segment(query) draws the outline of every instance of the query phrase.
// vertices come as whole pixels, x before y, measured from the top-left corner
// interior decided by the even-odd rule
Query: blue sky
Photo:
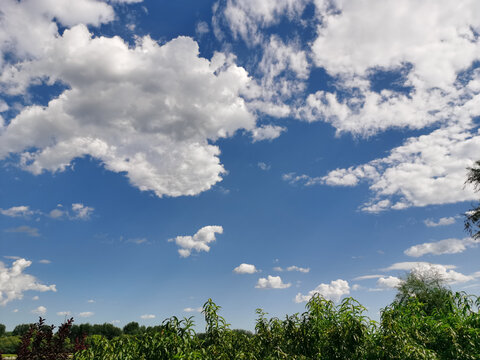
[[[254,329],[255,309],[260,307],[275,317],[303,311],[306,301],[316,292],[336,302],[349,295],[357,298],[377,320],[381,308],[393,300],[396,287],[407,271],[440,273],[453,289],[479,294],[478,244],[463,231],[463,215],[479,197],[465,182],[467,170],[479,158],[480,74],[480,4],[475,1],[422,0],[386,1],[294,0],[148,1],[46,0],[3,1],[0,25],[0,318],[11,330],[16,324],[32,322],[40,315],[57,324],[68,315],[80,322],[125,324],[133,320],[151,326],[172,315],[195,316],[200,329],[203,324],[198,310],[209,297],[222,306],[222,313],[234,328]]]

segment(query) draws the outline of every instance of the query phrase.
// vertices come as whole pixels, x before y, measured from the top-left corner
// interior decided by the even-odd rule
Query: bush
[[[0,337],[0,353],[7,354],[17,354],[21,342],[21,338],[18,336],[3,336],[5,337]]]

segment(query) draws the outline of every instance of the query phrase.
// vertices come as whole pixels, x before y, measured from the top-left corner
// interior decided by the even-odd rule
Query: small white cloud
[[[191,312],[197,312],[201,313],[203,309],[202,308],[202,307],[193,308],[191,307],[186,307],[188,308],[184,308],[183,311],[188,313]]]
[[[289,173],[287,173],[282,175],[282,180],[286,181],[287,182],[291,185],[302,184],[300,185],[307,186],[311,186],[321,184],[323,183],[323,178],[321,177],[311,177],[305,174],[299,175],[293,172]]]
[[[155,319],[156,317],[155,315],[151,314],[143,314],[145,315],[141,315],[140,318],[143,319]]]
[[[279,276],[270,276],[270,275],[266,278],[262,278],[258,279],[258,281],[255,287],[257,288],[264,289],[283,289],[291,287],[291,283],[283,283],[281,277]]]
[[[267,171],[271,169],[271,165],[269,165],[263,162],[258,162],[258,164],[257,164],[260,169],[264,171]]]
[[[357,291],[363,289],[363,287],[362,286],[358,284],[354,284],[354,286],[353,284],[351,288],[352,290],[353,291]]]
[[[87,303],[95,303],[95,300],[91,299],[87,300]]]
[[[200,37],[209,32],[210,31],[209,27],[207,23],[203,21],[201,21],[196,24],[196,26],[195,31],[198,37]]]
[[[4,258],[14,260],[18,260],[22,258],[18,256],[17,256],[3,256]]]
[[[94,208],[86,206],[80,203],[73,203],[72,206],[72,210],[74,214],[74,218],[78,219],[82,219],[84,220],[90,218],[90,217],[94,210]]]
[[[35,301],[39,300],[39,296],[36,296],[32,297],[32,300]]]
[[[434,220],[430,219],[426,219],[424,222],[427,227],[432,227],[445,226],[453,224],[456,222],[456,218],[454,217],[441,217],[436,223]]]
[[[51,261],[46,259],[42,259],[38,261],[40,264],[50,264],[51,262]]]
[[[290,271],[295,271],[304,273],[308,273],[310,270],[310,268],[304,268],[300,267],[293,265],[295,266],[290,266],[285,270]]]
[[[350,292],[350,288],[348,282],[339,278],[338,280],[333,281],[329,284],[325,284],[323,283],[319,285],[313,290],[309,291],[307,295],[305,295],[298,293],[295,298],[296,303],[306,302],[310,300],[315,294],[319,294],[325,298],[333,301],[338,302],[343,295],[348,295]]]
[[[133,243],[137,245],[139,245],[143,244],[148,243],[148,240],[145,238],[134,238],[136,239],[131,239],[127,240],[127,243]]]
[[[12,310],[13,313],[17,313],[20,311],[17,309]]]
[[[216,240],[216,234],[223,234],[223,226],[205,226],[199,230],[192,236],[178,236],[173,239],[169,239],[169,243],[173,241],[181,248],[178,251],[181,257],[189,257],[194,249],[197,252],[206,251],[204,252],[209,252],[210,248],[209,244]]]
[[[59,316],[70,316],[71,314],[71,312],[69,311],[62,311],[55,313]]]
[[[118,324],[120,323],[120,320],[113,320],[112,319],[111,324],[115,324],[113,325]]]
[[[272,140],[279,137],[280,136],[282,132],[286,131],[286,128],[280,126],[268,125],[265,125],[258,127],[251,130],[252,137],[254,142],[265,140]]]
[[[77,315],[80,317],[85,318],[92,317],[94,314],[94,312],[86,311],[88,312],[82,312]]]
[[[464,252],[468,248],[477,246],[480,242],[476,240],[471,238],[458,239],[454,238],[450,238],[435,242],[425,243],[413,246],[405,250],[404,253],[409,256],[414,257],[419,257],[428,254],[437,255],[448,254],[452,254]]]
[[[33,313],[38,315],[42,315],[46,314],[47,310],[47,308],[43,306],[40,306],[35,309],[31,311]]]
[[[64,211],[57,208],[58,209],[54,209],[49,212],[48,216],[55,219],[61,218],[65,213]]]
[[[0,207],[0,214],[11,217],[25,217],[33,214],[33,210],[30,210],[29,206],[15,206],[8,209],[1,209]]]
[[[258,271],[254,265],[250,264],[242,263],[232,271],[238,274],[252,274],[257,272]]]

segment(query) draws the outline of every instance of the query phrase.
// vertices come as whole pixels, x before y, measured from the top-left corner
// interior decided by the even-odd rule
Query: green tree
[[[0,324],[0,337],[3,336],[5,336],[6,330],[6,326],[4,324]]]
[[[14,329],[12,333],[13,336],[22,336],[28,332],[32,324],[18,324]]]
[[[123,333],[127,335],[136,335],[140,334],[140,327],[138,322],[130,322],[123,327]]]
[[[447,287],[445,280],[437,271],[433,270],[422,274],[416,273],[409,273],[399,286],[395,299],[395,302],[400,305],[404,305],[413,300],[421,303],[425,312],[430,315],[436,312],[448,313],[452,311],[453,292]]]
[[[473,208],[465,214],[465,229],[472,237],[476,238],[480,238],[480,204],[477,204],[477,206]],[[477,193],[480,189],[480,161],[477,161],[473,167],[468,169],[469,171],[467,177],[466,184],[472,184]]]

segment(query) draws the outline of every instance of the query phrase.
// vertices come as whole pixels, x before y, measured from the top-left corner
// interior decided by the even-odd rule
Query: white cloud
[[[269,165],[263,162],[258,162],[258,166],[261,170],[266,171],[270,170],[271,166],[272,165]]]
[[[214,17],[215,23],[219,22],[218,17],[224,17],[227,25],[235,38],[240,37],[249,44],[258,44],[263,40],[263,36],[259,29],[278,23],[284,16],[291,19],[300,15],[308,2],[308,0],[264,0],[260,2],[253,0],[227,0],[225,6],[221,7],[217,4],[214,10]]]
[[[417,245],[411,247],[405,250],[404,253],[409,256],[415,257],[419,257],[428,254],[437,255],[448,254],[452,254],[464,252],[468,247],[473,247],[477,246],[479,242],[474,239],[470,238],[459,239],[453,238],[449,238],[451,239],[446,239],[435,242],[430,242]]]
[[[138,3],[143,2],[143,0],[107,0],[113,3]]]
[[[283,271],[295,271],[304,273],[308,273],[310,270],[310,268],[307,268],[299,267],[295,265],[291,266],[290,266],[284,269],[283,268],[278,266],[273,268],[274,271],[282,272]]]
[[[134,239],[130,239],[126,241],[129,243],[133,243],[137,245],[139,245],[143,244],[148,243],[148,240],[145,238],[136,238]]]
[[[70,316],[71,314],[71,312],[69,311],[59,311],[61,312],[57,312],[56,315],[61,316]]]
[[[193,308],[189,307],[183,309],[184,312],[197,312],[201,313],[203,309],[202,308],[202,307]]]
[[[287,173],[282,175],[282,179],[292,185],[299,184],[301,184],[305,186],[310,186],[319,184],[323,183],[323,179],[320,177],[311,177],[307,175],[303,174],[302,175],[298,175],[292,172],[293,173]]]
[[[87,303],[95,303],[95,300],[91,299],[87,300]]]
[[[0,207],[0,214],[11,217],[25,217],[33,214],[33,210],[30,210],[29,206],[15,206],[8,209],[1,209]]]
[[[201,21],[196,24],[195,31],[198,37],[200,37],[209,32],[210,31],[209,26],[206,22],[202,21]]]
[[[44,264],[50,264],[51,262],[51,261],[46,259],[42,259],[38,261],[39,263]]]
[[[57,81],[69,87],[45,107],[34,105],[25,107],[0,133],[0,159],[12,154],[20,154],[22,167],[36,175],[44,171],[62,171],[71,166],[73,159],[89,155],[100,161],[108,170],[125,174],[133,185],[144,191],[152,191],[159,196],[194,195],[207,190],[220,180],[225,171],[219,160],[219,147],[213,144],[217,139],[230,137],[239,129],[251,130],[255,128],[255,117],[248,109],[241,95],[250,81],[247,72],[234,64],[234,58],[218,52],[210,60],[200,57],[197,43],[189,37],[179,37],[161,45],[148,37],[139,38],[134,46],[130,46],[120,38],[92,37],[86,26],[76,25],[59,36],[36,58],[9,66],[3,73],[3,88],[11,94],[23,94],[32,81],[45,80],[49,85]],[[273,137],[272,129],[260,128],[258,137]]]
[[[36,296],[32,297],[32,300],[36,301],[39,300],[39,296]]]
[[[0,264],[0,305],[5,305],[12,300],[22,299],[25,291],[39,291],[41,292],[52,291],[56,292],[56,285],[44,285],[38,282],[34,276],[24,273],[24,270],[31,265],[31,261],[22,258],[13,262],[11,268],[6,267],[1,261]]]
[[[400,3],[394,0],[387,0],[380,3],[373,0],[347,1],[316,0],[317,10],[322,19],[322,23],[318,28],[318,36],[312,45],[313,54],[316,65],[324,68],[332,74],[354,73],[364,76],[371,68],[380,67],[390,69],[409,63],[413,65],[409,78],[411,82],[421,81],[429,88],[447,88],[455,81],[457,73],[463,69],[467,69],[478,56],[478,42],[474,34],[480,27],[480,20],[476,15],[480,10],[480,4],[474,0],[465,0],[454,3],[448,0],[425,0],[420,4],[414,0],[405,0]]]
[[[232,271],[238,274],[252,274],[258,272],[258,271],[255,266],[255,265],[250,264],[242,263]]]
[[[402,146],[394,148],[387,157],[373,160],[363,165],[334,170],[323,177],[314,178],[301,174],[292,180],[336,186],[356,186],[363,180],[369,182],[373,197],[361,208],[369,213],[387,210],[473,200],[476,196],[470,186],[463,187],[467,168],[472,165],[480,150],[480,135],[472,119],[480,115],[480,73],[478,69],[461,75],[480,59],[480,39],[476,35],[480,26],[480,20],[472,15],[480,10],[478,1],[466,0],[454,3],[447,0],[426,0],[419,6],[416,0],[395,1],[387,0],[378,5],[374,0],[362,0],[353,2],[316,0],[317,15],[321,20],[317,29],[317,39],[311,44],[315,66],[324,68],[335,80],[336,92],[320,91],[308,96],[303,107],[297,109],[296,117],[310,121],[325,120],[337,128],[337,133],[349,132],[355,135],[370,136],[390,128],[422,129],[428,126],[434,129],[427,134],[407,139]],[[375,90],[373,76],[383,71],[395,73],[399,76],[396,86],[404,89],[391,89]],[[370,171],[364,173],[366,166]],[[398,31],[406,26],[407,30]]]
[[[19,2],[15,0],[3,0],[2,5],[2,21],[0,25],[0,47],[3,57],[11,51],[18,57],[40,56],[45,48],[51,45],[58,33],[58,28],[54,19],[64,26],[69,27],[81,23],[97,26],[114,20],[114,10],[106,3],[94,0],[80,0],[72,2],[68,0],[32,0],[28,0]]]
[[[255,287],[257,288],[264,289],[283,289],[291,287],[291,283],[283,283],[283,282],[280,276],[274,276],[268,275],[268,277],[266,278],[259,278]]]
[[[367,275],[355,277],[353,280],[359,281],[363,280],[376,279],[383,277],[383,275],[374,274],[372,275]]]
[[[17,313],[20,311],[17,309],[12,310],[13,313]]]
[[[49,216],[56,219],[61,218],[65,213],[64,211],[57,208],[50,211],[48,215]]]
[[[376,282],[378,288],[397,288],[402,282],[402,280],[396,277],[392,276],[387,276],[389,277],[382,277],[377,280],[377,284]]]
[[[377,212],[389,209],[402,209],[415,206],[452,203],[477,199],[471,186],[465,186],[466,168],[472,166],[477,155],[480,151],[480,136],[471,134],[467,128],[458,124],[453,124],[446,127],[438,129],[429,134],[408,139],[403,145],[392,150],[389,156],[374,160],[367,164],[346,169],[336,170],[323,178],[328,185],[336,185],[330,179],[336,178],[339,171],[352,177],[352,184],[357,184],[361,179],[371,182],[370,189],[374,195],[371,200],[362,206],[364,211]],[[376,169],[368,172],[358,171],[368,166]]]
[[[453,224],[456,222],[456,218],[454,217],[441,217],[436,223],[434,220],[430,219],[426,219],[424,222],[427,227],[432,227],[445,226]]]
[[[399,263],[395,263],[388,267],[381,270],[388,271],[402,270],[409,271],[416,267],[421,266],[428,266],[433,264],[426,262],[397,262]],[[441,265],[447,269],[454,269],[457,267],[454,265]]]
[[[156,317],[155,315],[151,314],[143,314],[145,315],[141,315],[140,318],[143,319],[155,319]]]
[[[23,233],[29,236],[34,237],[39,237],[40,235],[38,231],[38,228],[31,227],[26,225],[22,225],[15,228],[12,228],[5,230],[6,232],[15,233]]]
[[[350,288],[348,282],[339,278],[338,280],[332,281],[328,284],[323,283],[319,285],[313,290],[309,291],[307,295],[305,295],[298,293],[295,298],[295,302],[300,303],[309,301],[315,294],[319,294],[325,298],[331,300],[335,302],[339,301],[343,295],[348,295],[350,292]]]
[[[310,268],[306,268],[300,267],[293,265],[295,266],[290,266],[285,270],[290,271],[295,271],[304,273],[308,273],[310,270]]]
[[[262,126],[255,128],[251,130],[252,137],[254,142],[265,140],[272,140],[279,137],[280,136],[282,132],[286,131],[286,128],[280,126],[272,125],[262,125]]]
[[[88,312],[82,312],[78,313],[78,316],[84,318],[92,317],[94,314],[94,312],[86,311]]]
[[[43,306],[38,306],[37,308],[31,311],[33,313],[38,315],[42,315],[46,314],[47,310],[47,308]]]
[[[476,277],[473,275],[466,275],[453,270],[457,267],[453,265],[434,264],[426,262],[400,262],[392,265],[385,269],[385,271],[400,270],[411,271],[412,273],[421,277],[425,277],[434,276],[442,278],[445,281],[449,283],[458,283],[467,282],[472,280]]]
[[[94,210],[94,208],[86,206],[80,203],[73,203],[72,206],[72,210],[74,214],[74,218],[86,220],[85,219],[91,218],[90,217]]]
[[[206,251],[204,252],[209,252],[210,248],[209,244],[216,240],[216,234],[223,234],[223,226],[205,226],[199,230],[192,236],[178,236],[173,239],[168,240],[173,241],[181,248],[178,251],[181,257],[189,257],[194,249],[197,252]]]

